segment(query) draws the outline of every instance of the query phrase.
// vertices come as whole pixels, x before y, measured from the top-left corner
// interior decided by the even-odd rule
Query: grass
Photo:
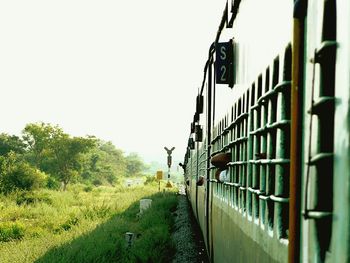
[[[156,185],[129,188],[119,187],[100,187],[92,189],[84,189],[84,186],[75,185],[66,192],[44,190],[33,193],[19,193],[8,196],[0,196],[0,262],[96,262],[167,262],[173,249],[170,240],[172,221],[171,210],[175,208],[177,201],[174,193],[156,193],[158,189]],[[139,209],[139,200],[146,197],[153,199],[152,207],[140,216],[137,216]],[[126,247],[125,232],[132,232],[138,234],[131,247]]]

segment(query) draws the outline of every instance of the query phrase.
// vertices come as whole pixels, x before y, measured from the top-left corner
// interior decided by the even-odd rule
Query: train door
[[[326,0],[322,1],[310,0],[308,4],[308,10],[306,24],[305,70],[304,111],[303,137],[302,194],[301,244],[301,262],[332,262],[332,248],[331,243],[332,239],[334,216],[334,160],[334,140],[335,77],[336,53],[336,5],[335,0]]]

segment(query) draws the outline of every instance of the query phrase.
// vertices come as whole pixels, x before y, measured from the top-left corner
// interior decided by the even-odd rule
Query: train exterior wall
[[[215,84],[210,77],[205,79],[207,89],[203,94],[208,101],[212,109],[201,116],[195,123],[200,125],[211,140],[198,143],[186,155],[187,166],[186,176],[190,181],[187,191],[193,210],[202,231],[209,255],[214,263],[237,262],[288,262],[288,244],[297,245],[300,262],[350,262],[350,210],[349,206],[350,190],[350,45],[350,2],[331,0],[322,1],[312,0],[308,1],[305,29],[305,42],[304,67],[300,72],[304,81],[300,90],[302,94],[299,123],[303,128],[298,153],[301,157],[301,189],[290,184],[291,144],[291,98],[292,76],[292,40],[293,2],[298,4],[303,1],[275,0],[241,0],[239,8],[232,29],[222,29],[219,42],[233,41],[233,58],[235,82],[231,90],[227,85]],[[294,242],[289,230],[289,216],[290,188],[297,189],[301,211],[296,211],[301,224],[300,240]],[[227,180],[217,179],[216,174],[218,168],[210,164],[210,159],[218,153],[231,153],[231,159],[226,168]],[[195,184],[202,175],[205,180],[203,185]],[[210,70],[216,63],[208,60]],[[299,232],[295,230],[293,237],[299,238]]]
[[[350,117],[349,113],[350,101],[350,69],[349,65],[350,49],[350,37],[349,24],[350,5],[349,1],[321,1],[311,0],[308,7],[305,62],[306,68],[305,76],[304,113],[304,159],[302,192],[303,202],[303,211],[311,209],[316,216],[309,218],[305,217],[301,218],[302,226],[302,239],[301,262],[349,262],[349,237],[350,223],[349,208],[350,162],[349,143]],[[309,113],[313,106],[312,100],[316,103],[326,97],[335,101],[331,108],[324,107],[318,114],[311,117]],[[325,49],[324,56],[328,59],[327,63],[310,63],[326,44],[333,44],[332,51]],[[319,156],[325,152],[330,153],[331,158],[320,161],[311,168],[307,166],[309,156]],[[332,82],[324,83],[328,78],[334,78]],[[331,144],[332,148],[326,147],[326,143]],[[332,62],[336,68],[331,66]]]
[[[208,112],[200,116],[199,122],[205,132],[211,131],[211,142],[197,143],[188,156],[187,175],[191,184],[187,187],[192,208],[202,231],[208,252],[214,262],[287,262],[288,242],[286,238],[286,216],[288,197],[285,192],[287,185],[284,181],[287,177],[288,159],[282,152],[288,151],[288,147],[283,143],[277,147],[277,154],[269,156],[267,162],[276,162],[271,167],[276,167],[276,189],[265,189],[264,183],[257,185],[258,180],[263,182],[268,165],[262,165],[255,155],[268,145],[267,137],[260,138],[259,131],[276,122],[274,126],[288,124],[287,108],[291,106],[287,89],[291,79],[284,74],[289,71],[291,62],[289,57],[290,51],[292,12],[292,1],[286,0],[243,0],[236,21],[232,29],[225,29],[219,41],[225,42],[233,38],[234,42],[236,83],[232,90],[222,85],[216,85],[211,92],[215,95],[210,103],[214,109],[212,117],[212,127],[206,127]],[[211,157],[216,152],[232,152],[232,163],[251,163],[242,165],[242,169],[232,165],[228,171],[230,179],[229,186],[215,181],[215,169],[210,169],[209,179],[206,167]],[[277,86],[274,108],[261,103],[266,93],[274,93]],[[283,141],[287,135],[283,130],[273,128],[273,134],[277,133],[277,141]],[[196,182],[201,175],[210,181],[209,187],[205,184],[197,187]],[[266,117],[268,112],[277,114],[277,120]],[[250,147],[262,143],[262,149]],[[257,172],[260,166],[265,170],[264,174]],[[209,194],[209,207],[207,211],[207,198]],[[211,145],[209,155],[205,150]],[[236,169],[240,169],[242,174],[238,175]],[[258,114],[251,107],[255,106]],[[206,79],[207,85],[210,80]]]
[[[338,34],[337,39],[338,43],[336,73],[336,90],[335,95],[337,103],[335,111],[335,151],[336,155],[335,160],[335,164],[334,193],[336,194],[334,198],[334,209],[335,217],[333,221],[333,228],[334,228],[332,244],[333,258],[333,262],[350,262],[350,235],[350,211],[349,207],[350,193],[350,65],[349,61],[350,55],[350,32],[349,28],[350,22],[350,1],[337,1],[337,30]]]
[[[251,219],[248,219],[237,210],[232,208],[228,203],[222,201],[219,197],[214,197],[213,208],[213,222],[216,222],[213,226],[214,262],[226,263],[237,262],[255,262],[259,263],[286,262],[287,246],[285,242],[275,239],[274,240],[270,234],[259,227],[259,222],[255,222]]]

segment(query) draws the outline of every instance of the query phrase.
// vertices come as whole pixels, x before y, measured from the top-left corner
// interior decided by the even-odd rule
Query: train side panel
[[[192,208],[202,230],[208,251],[214,262],[288,262],[289,229],[290,151],[291,114],[292,50],[291,44],[293,13],[293,0],[244,0],[240,2],[239,10],[232,29],[223,29],[219,42],[233,41],[235,86],[230,90],[227,85],[209,85],[213,94],[211,125],[205,129],[206,135],[210,134],[210,141],[197,143],[188,156],[188,166],[186,173],[191,182],[187,189]],[[307,7],[305,33],[304,81],[304,86],[300,88],[302,96],[301,109],[302,142],[299,154],[302,160],[300,177],[302,182],[296,198],[301,201],[301,211],[297,211],[301,223],[300,242],[300,262],[349,262],[350,244],[350,87],[350,1],[321,0],[310,0]],[[231,153],[231,158],[227,170],[227,180],[220,180],[215,176],[218,169],[210,164],[210,158],[219,153]],[[207,123],[208,112],[200,117],[201,124]],[[202,175],[207,182],[202,185],[195,185]],[[210,67],[214,67],[214,61],[210,61]],[[204,96],[209,93],[205,90]]]
[[[288,253],[289,149],[290,109],[291,49],[289,43],[291,39],[292,1],[260,1],[248,0],[242,2],[232,32],[229,30],[223,34],[222,41],[229,35],[234,36],[235,66],[236,83],[231,91],[227,86],[217,85],[215,107],[216,113],[211,155],[223,152],[231,153],[232,158],[228,170],[229,178],[228,182],[218,182],[214,176],[216,169],[211,172],[211,186],[212,190],[211,215],[212,256],[215,262],[286,262]]]
[[[337,30],[338,34],[337,39],[338,44],[337,55],[335,89],[336,106],[335,111],[335,154],[336,152],[334,171],[336,175],[334,179],[334,209],[333,230],[332,249],[334,262],[350,262],[350,246],[350,210],[349,206],[350,194],[350,65],[349,61],[350,55],[350,32],[349,28],[350,22],[350,1],[337,1]]]
[[[349,131],[350,127],[349,106],[350,94],[350,69],[349,65],[350,49],[349,17],[350,11],[349,1],[313,1],[309,1],[307,21],[305,72],[304,117],[304,156],[302,198],[302,208],[304,216],[302,218],[302,250],[301,261],[306,262],[349,262],[349,227],[350,221],[349,212],[349,203],[350,197],[349,193],[350,177]]]
[[[242,216],[240,212],[233,208],[227,203],[222,201],[220,197],[216,196],[213,203],[213,222],[216,222],[213,227],[214,255],[213,253],[214,262],[263,262],[269,263],[272,262],[285,262],[287,251],[287,245],[282,243],[277,239],[273,239],[270,234],[259,227],[259,223],[252,220],[248,220]]]

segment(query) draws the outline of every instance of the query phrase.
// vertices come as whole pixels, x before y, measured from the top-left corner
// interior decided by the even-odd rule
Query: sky
[[[210,44],[214,41],[226,1],[222,0],[116,0],[112,1],[102,0],[62,0],[58,1],[40,0],[10,1],[0,0],[0,132],[19,135],[27,123],[42,122],[58,125],[66,132],[74,136],[94,135],[103,140],[112,142],[126,153],[137,152],[147,162],[156,161],[166,163],[166,153],[163,147],[175,147],[173,154],[174,160],[179,161],[183,160],[195,107],[195,98],[203,78],[203,70],[207,57]]]

